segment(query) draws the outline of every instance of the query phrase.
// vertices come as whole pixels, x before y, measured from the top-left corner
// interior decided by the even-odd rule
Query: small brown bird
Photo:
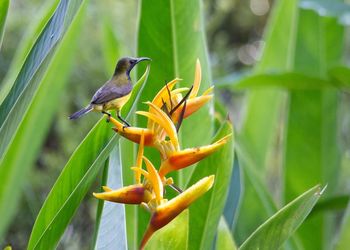
[[[98,111],[109,116],[112,115],[107,111],[112,110],[116,110],[117,116],[126,126],[130,126],[128,122],[120,116],[120,111],[123,106],[129,99],[133,88],[130,76],[130,72],[136,64],[142,61],[152,59],[145,57],[136,58],[128,57],[124,57],[119,60],[116,66],[115,71],[111,79],[105,83],[102,87],[98,89],[92,98],[90,104],[86,107],[76,112],[69,117],[69,119],[76,119],[87,113],[91,111]]]

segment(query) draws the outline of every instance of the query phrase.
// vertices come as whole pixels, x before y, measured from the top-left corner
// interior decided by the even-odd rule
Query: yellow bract
[[[135,113],[143,116],[148,117],[147,128],[127,127],[112,117],[110,119],[111,123],[115,126],[114,130],[122,136],[134,142],[139,144],[139,148],[135,165],[130,168],[134,171],[136,184],[115,190],[105,187],[103,193],[94,193],[95,197],[109,201],[127,204],[139,204],[151,213],[151,219],[142,241],[140,248],[143,249],[145,245],[154,232],[166,225],[198,198],[211,188],[214,182],[214,175],[203,178],[183,192],[178,188],[179,194],[174,198],[168,201],[164,196],[165,186],[170,185],[176,189],[172,179],[165,176],[172,171],[176,171],[189,166],[197,162],[211,154],[225,144],[229,139],[231,135],[227,135],[214,143],[209,145],[185,149],[181,150],[178,138],[177,131],[183,119],[189,116],[195,112],[212,98],[212,87],[207,90],[199,97],[198,94],[200,88],[201,76],[201,69],[199,61],[197,59],[194,81],[192,88],[181,88],[173,89],[176,83],[181,80],[177,78],[166,84],[158,93],[151,102],[145,102],[149,107],[149,111],[138,111]],[[144,156],[144,146],[148,146],[156,148],[160,152],[161,163],[158,169],[154,166],[150,160]],[[141,167],[144,161],[146,170]]]

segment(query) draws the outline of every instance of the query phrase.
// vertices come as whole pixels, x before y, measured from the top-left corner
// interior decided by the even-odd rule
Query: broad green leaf
[[[6,20],[7,15],[9,6],[9,0],[2,0],[0,3],[0,47],[1,49],[2,42],[4,31]]]
[[[187,187],[191,186],[205,176],[215,175],[215,179],[213,187],[197,201],[190,206],[189,229],[189,249],[210,249],[214,240],[218,224],[224,208],[228,192],[233,165],[233,136],[222,148],[197,164],[188,184]],[[215,141],[231,133],[233,133],[232,126],[228,121],[225,121],[213,140]]]
[[[337,133],[338,126],[337,122],[338,96],[337,90],[333,89],[321,90],[289,91],[289,104],[285,148],[285,174],[284,199],[289,200],[296,196],[304,190],[318,183],[328,183],[329,187],[327,195],[331,195],[335,189],[339,171],[340,152],[338,146],[329,146],[338,144]],[[312,10],[300,9],[298,16],[297,37],[295,46],[294,69],[310,76],[325,77],[328,69],[339,63],[343,53],[344,27],[340,26],[335,18],[320,16]],[[334,221],[328,220],[325,215],[320,214],[312,217],[301,226],[298,233],[306,249],[327,249],[331,246],[329,238],[334,230]],[[313,238],[325,239],[317,241],[310,240]],[[306,179],[304,173],[312,173]]]
[[[118,244],[118,249],[127,249],[126,229],[125,218],[125,212],[124,205],[106,201],[103,206],[98,232],[95,249],[112,250],[116,248],[116,241]],[[117,144],[114,148],[110,154],[109,161],[108,173],[107,182],[107,186],[113,189],[117,189],[123,187],[122,174],[121,156],[120,154],[119,145]]]
[[[340,86],[335,83],[318,77],[315,77],[300,73],[296,72],[283,72],[279,73],[267,73],[251,75],[238,80],[237,82],[232,82],[231,89],[236,90],[254,88],[258,89],[261,88],[267,88],[272,87],[284,89],[295,90],[318,90],[328,88],[334,88]]]
[[[28,245],[28,249],[47,249],[54,248],[74,215],[80,204],[110,153],[118,141],[118,136],[110,129],[111,125],[106,123],[103,117],[94,127],[84,139],[75,151],[67,163],[50,192],[43,205],[35,222]],[[149,72],[149,66],[144,74],[134,86],[132,94],[129,101],[123,106],[123,116],[127,117],[134,103],[138,100],[148,76]]]
[[[60,1],[58,0],[52,1],[46,1],[45,3],[38,12],[38,16],[34,18],[33,22],[27,25],[25,34],[21,38],[16,50],[15,54],[12,59],[9,67],[3,80],[2,81],[0,95],[0,103],[2,103],[5,98],[13,85],[29,52],[32,47],[47,23],[52,16],[56,9]]]
[[[216,249],[219,250],[236,250],[237,248],[234,241],[230,230],[224,218],[225,217],[221,217],[218,227],[217,237],[216,244]]]
[[[0,177],[3,181],[3,185],[0,186],[0,212],[5,217],[1,220],[0,227],[0,235],[2,235],[16,212],[23,185],[34,162],[51,123],[53,117],[58,107],[60,97],[63,92],[71,70],[79,36],[79,31],[83,24],[84,12],[82,9],[78,14],[57,49],[40,83],[33,99],[28,108],[28,111],[24,114],[22,122],[18,126],[17,130],[10,145],[0,161]],[[12,188],[17,185],[17,188]]]
[[[258,249],[262,250],[279,249],[288,238],[292,235],[305,219],[312,209],[316,203],[323,191],[321,190],[319,185],[312,188],[303,194],[298,197],[281,209],[258,228],[253,233],[240,247],[239,249],[243,250],[248,249]]]
[[[347,250],[349,247],[350,229],[350,206],[349,204],[343,216],[341,225],[338,237],[337,238],[337,242],[336,240],[335,245],[334,249],[337,250]]]
[[[205,28],[203,22],[203,5],[201,0],[194,0],[190,1],[182,0],[166,0],[162,1],[154,0],[148,0],[146,1],[141,1],[140,11],[137,56],[146,56],[151,58],[153,67],[149,82],[149,88],[145,89],[144,94],[141,98],[142,101],[152,100],[156,93],[164,86],[166,82],[178,77],[184,80],[178,85],[190,87],[193,84],[196,60],[199,58],[202,68],[202,78],[199,95],[211,85],[211,76],[205,39]],[[198,146],[208,143],[213,132],[213,120],[209,112],[212,103],[209,103],[183,122],[180,132],[181,147]],[[179,173],[174,173],[172,177],[180,187],[184,187],[194,168],[189,168]],[[145,231],[148,221],[142,213],[138,219],[138,226],[139,231],[137,239],[140,239]],[[146,148],[145,153],[156,166],[159,162],[159,153]],[[145,120],[138,120],[138,126],[145,126]],[[147,106],[140,104],[137,110],[144,110]],[[205,123],[207,126],[200,126]]]
[[[166,250],[170,249],[175,250],[185,250],[189,249],[189,237],[188,239],[189,229],[188,223],[189,217],[189,213],[188,209],[186,209],[172,221],[167,225],[154,233],[150,240],[146,245],[145,250],[155,250],[153,249],[161,250]]]
[[[27,110],[30,103],[52,58],[54,51],[68,28],[80,5],[82,0],[77,0],[71,1],[65,0],[61,0],[54,14],[41,33],[28,55],[9,93],[1,104],[0,109],[0,159],[2,157],[9,144],[13,138],[19,124],[23,119],[24,115]]]

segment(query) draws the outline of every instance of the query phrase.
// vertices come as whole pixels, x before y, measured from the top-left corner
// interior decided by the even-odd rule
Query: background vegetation
[[[188,86],[193,79],[195,60],[198,56],[202,63],[204,89],[213,82],[216,87],[215,114],[209,113],[210,106],[189,121],[183,132],[183,146],[203,145],[212,139],[205,135],[214,134],[228,112],[235,127],[235,160],[230,185],[226,187],[228,194],[223,217],[216,216],[215,223],[220,222],[215,243],[207,243],[207,247],[216,244],[217,249],[232,249],[235,244],[249,250],[257,245],[272,249],[281,244],[298,227],[318,199],[319,187],[312,188],[317,184],[328,185],[322,197],[306,220],[284,247],[290,249],[346,249],[350,223],[348,210],[349,176],[349,82],[347,34],[349,6],[341,1],[268,0],[232,1],[227,0],[197,1],[111,1],[38,1],[11,0],[6,18],[8,0],[0,1],[0,36],[4,26],[4,36],[0,54],[0,76],[1,82],[0,105],[0,178],[2,182],[0,189],[0,247],[10,244],[16,249],[26,249],[32,231],[32,249],[36,231],[40,236],[40,228],[32,229],[40,209],[47,211],[61,193],[69,193],[74,184],[61,177],[62,183],[53,187],[64,166],[66,175],[84,181],[60,216],[67,218],[67,226],[59,226],[38,245],[45,249],[57,246],[61,249],[86,249],[116,236],[112,231],[103,237],[97,229],[103,224],[102,204],[92,197],[91,192],[98,190],[103,178],[112,167],[130,166],[134,156],[130,144],[113,137],[103,120],[95,127],[88,143],[80,145],[99,118],[100,114],[91,114],[75,122],[69,121],[66,116],[88,103],[92,94],[111,74],[118,58],[124,55],[150,56],[153,60],[151,71],[140,101],[148,100],[167,81],[179,75]],[[135,216],[140,216],[138,229],[128,225],[125,234],[130,248],[137,246],[144,227],[142,213],[126,208],[126,222]],[[281,212],[251,236],[251,240],[242,244],[255,230],[278,210],[308,189],[304,196]],[[186,140],[186,134],[200,120],[207,120],[209,130],[200,130],[190,140]],[[122,152],[122,164],[112,164],[116,159],[110,158],[110,168],[103,167],[110,152]],[[197,176],[206,174],[192,169],[177,177],[181,186],[185,187],[193,170]],[[80,169],[89,169],[94,173],[84,179],[79,177]],[[133,77],[135,83],[144,71],[141,67]],[[42,207],[51,189],[56,190],[49,201]],[[123,174],[124,185],[130,182],[130,176]],[[271,228],[278,229],[281,235],[270,234]],[[120,147],[104,146],[110,140]],[[81,153],[72,154],[79,144]],[[193,209],[200,210],[202,199]],[[101,167],[92,163],[98,157]],[[189,249],[197,249],[204,246],[191,245]],[[229,172],[230,166],[220,170]],[[134,120],[138,125],[144,122]]]

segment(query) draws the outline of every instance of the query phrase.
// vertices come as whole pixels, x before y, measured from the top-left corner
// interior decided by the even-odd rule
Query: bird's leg
[[[106,120],[108,124],[110,121],[111,114],[105,111],[102,111],[102,113],[107,115],[108,116]]]
[[[130,127],[131,125],[124,119],[120,116],[120,111],[117,111],[117,116],[124,124],[123,129],[127,128],[125,127]]]

